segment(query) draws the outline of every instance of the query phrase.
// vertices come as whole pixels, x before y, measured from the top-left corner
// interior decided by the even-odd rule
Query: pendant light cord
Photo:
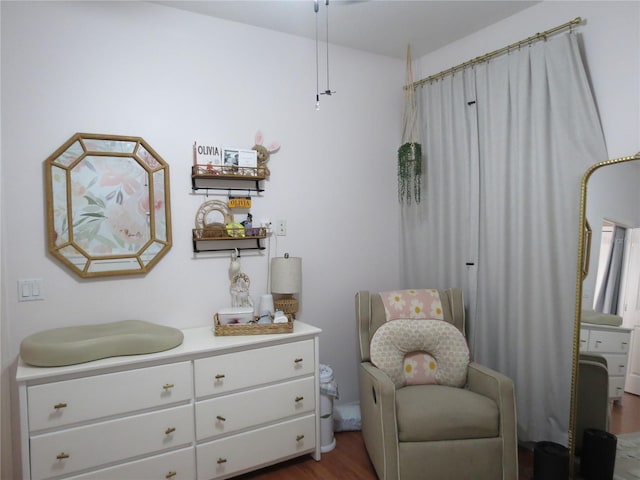
[[[329,85],[329,7],[328,9],[329,4],[329,0],[326,0],[325,7],[326,5],[326,59],[327,65],[326,69],[327,75],[327,87],[325,92],[327,95],[331,95],[331,91]]]
[[[318,33],[318,20],[319,0],[314,0],[315,22],[315,44],[316,76],[316,110],[319,110],[319,56]]]
[[[326,89],[320,93],[319,86],[319,38],[318,33],[319,29],[318,24],[319,2],[321,0],[314,0],[315,26],[316,68],[316,110],[319,110],[320,100],[320,95],[332,95],[333,93],[330,88],[329,51],[329,16],[328,12],[329,0],[325,0],[326,14],[326,77],[327,75],[326,84]]]

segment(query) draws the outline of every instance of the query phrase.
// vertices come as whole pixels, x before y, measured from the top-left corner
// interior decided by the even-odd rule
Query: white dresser
[[[580,332],[580,352],[598,354],[605,358],[607,362],[609,377],[609,396],[610,400],[620,400],[624,393],[625,378],[628,361],[628,357],[630,342],[631,329],[613,326],[590,324],[582,322]]]
[[[60,479],[210,480],[227,478],[306,453],[320,461],[318,350],[320,330],[296,320],[293,333],[243,336],[214,336],[211,327],[185,329],[183,344],[173,349],[154,354],[115,357],[66,367],[37,368],[19,362],[16,376],[19,392],[23,479],[29,480]]]

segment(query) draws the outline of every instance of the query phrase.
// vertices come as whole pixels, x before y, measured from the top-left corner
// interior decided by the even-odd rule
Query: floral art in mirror
[[[137,137],[76,133],[45,161],[47,200],[48,246],[50,252],[71,270],[82,277],[125,275],[146,273],[171,249],[171,232],[168,164],[141,138]]]

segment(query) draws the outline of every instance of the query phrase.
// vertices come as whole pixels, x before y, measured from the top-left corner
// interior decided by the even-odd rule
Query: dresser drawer
[[[609,398],[619,398],[624,395],[625,377],[621,376],[619,377],[609,377]]]
[[[40,480],[50,477],[76,472],[84,469],[159,451],[191,444],[194,436],[193,417],[193,408],[191,404],[181,406],[80,427],[70,428],[62,431],[32,436],[30,440],[31,462],[31,480]]]
[[[624,376],[626,373],[627,364],[628,360],[628,356],[625,354],[605,354],[600,355],[607,360],[607,369],[610,376],[617,376],[615,375]]]
[[[133,411],[185,401],[191,398],[192,387],[191,362],[182,362],[177,364],[165,365],[89,377],[27,387],[29,430],[32,432]]]
[[[197,469],[197,480],[204,480],[224,478],[252,469],[259,468],[280,459],[311,451],[315,448],[315,415],[311,415],[297,419],[259,429],[199,445],[196,449]]]
[[[202,440],[206,438],[228,433],[263,424],[306,412],[311,412],[315,410],[315,381],[314,377],[309,377],[275,385],[223,396],[196,403],[196,440]]]
[[[580,343],[580,351],[584,351],[588,350],[589,342],[589,335],[590,331],[587,329],[580,329],[580,337],[579,335]]]
[[[314,373],[315,352],[313,339],[252,350],[221,355],[194,361],[195,394],[199,398],[281,380]]]
[[[628,332],[616,332],[592,330],[589,335],[589,345],[588,350],[592,352],[624,353],[628,352],[630,336]]]
[[[195,480],[195,456],[193,447],[151,457],[117,466],[72,477],[66,477],[66,480],[163,480]]]

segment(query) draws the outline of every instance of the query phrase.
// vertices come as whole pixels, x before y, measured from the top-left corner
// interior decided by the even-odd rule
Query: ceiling
[[[475,32],[534,5],[540,1],[474,0],[331,0],[327,8],[324,0],[319,0],[318,24],[320,41],[326,41],[326,14],[329,13],[329,37],[330,43],[395,58],[405,58],[407,45],[411,45],[413,59],[417,58]],[[198,1],[158,1],[152,2],[180,9],[308,38],[315,38],[315,23],[314,0],[202,0]]]

